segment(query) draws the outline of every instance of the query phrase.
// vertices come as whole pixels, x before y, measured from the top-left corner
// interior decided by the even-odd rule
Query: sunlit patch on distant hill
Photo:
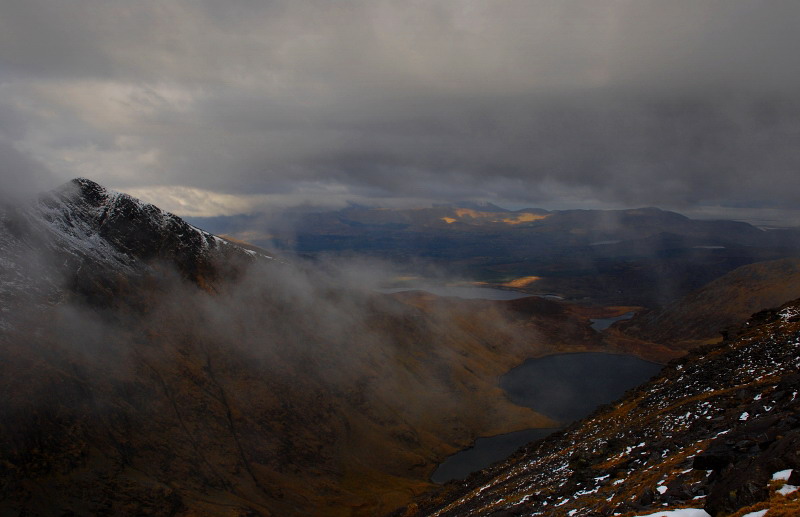
[[[512,280],[501,284],[501,285],[505,287],[517,288],[521,288],[528,287],[542,278],[538,276],[524,276]]]
[[[524,213],[516,214],[512,217],[509,217],[502,219],[502,222],[513,225],[528,222],[532,222],[545,219],[549,217],[549,214],[544,215],[540,214],[529,213]]]
[[[441,220],[449,224],[457,222],[484,223],[503,223],[513,225],[541,220],[551,216],[548,214],[538,214],[527,212],[516,213],[500,212],[486,212],[465,208],[454,209],[454,217],[448,216],[441,217]]]

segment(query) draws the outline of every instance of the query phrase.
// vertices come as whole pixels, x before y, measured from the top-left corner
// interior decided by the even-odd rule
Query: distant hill
[[[680,349],[686,349],[697,344],[720,338],[720,331],[745,319],[754,313],[800,296],[800,259],[782,259],[773,261],[760,262],[743,266],[709,283],[662,310],[644,313],[630,321],[618,323],[615,330],[622,334]]]

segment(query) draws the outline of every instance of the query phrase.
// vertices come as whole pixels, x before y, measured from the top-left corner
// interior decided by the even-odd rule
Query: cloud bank
[[[184,215],[216,215],[259,210],[271,205],[406,201],[423,202],[469,199],[550,207],[654,205],[688,209],[699,206],[781,209],[793,208],[800,185],[800,69],[794,52],[800,45],[800,4],[794,1],[700,0],[664,2],[617,0],[464,1],[228,2],[187,1],[11,0],[0,6],[0,134],[4,144],[42,163],[61,179],[82,175],[151,200],[172,199],[167,208]]]

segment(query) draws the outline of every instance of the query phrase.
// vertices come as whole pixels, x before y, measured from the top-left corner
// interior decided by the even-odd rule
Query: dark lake
[[[618,399],[627,390],[645,382],[661,370],[662,365],[642,360],[633,356],[601,353],[576,353],[555,355],[529,360],[505,374],[499,383],[511,401],[519,405],[529,407],[565,425],[588,415],[598,406]],[[521,446],[550,434],[556,429],[532,429],[513,433],[477,439],[474,446],[448,457],[431,476],[432,481],[441,483],[454,479],[462,479],[472,472],[486,467],[509,456]]]
[[[591,319],[591,327],[598,331],[604,330],[610,327],[614,322],[630,319],[635,315],[635,312],[629,312],[620,316],[612,318],[605,318]]]
[[[522,446],[532,441],[543,438],[557,429],[529,429],[516,432],[488,437],[478,438],[473,447],[461,451],[447,458],[436,470],[430,478],[434,483],[444,483],[451,480],[465,478],[471,473],[508,457]]]
[[[555,355],[529,360],[505,374],[501,379],[500,386],[514,403],[531,408],[565,424],[586,416],[598,406],[616,400],[627,390],[645,382],[661,370],[662,365],[643,360],[633,356],[601,353],[576,353]]]

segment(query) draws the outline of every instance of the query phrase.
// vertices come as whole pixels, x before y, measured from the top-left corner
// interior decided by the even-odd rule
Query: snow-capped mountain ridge
[[[273,259],[268,254],[243,247],[196,228],[173,214],[123,193],[113,191],[85,178],[77,178],[44,195],[28,206],[0,207],[0,266],[0,299],[4,306],[14,306],[17,298],[58,299],[65,286],[87,286],[77,291],[97,292],[96,286],[99,281],[108,289],[109,278],[136,277],[153,273],[155,267],[173,267],[188,280],[203,283],[238,264],[256,260]]]
[[[70,249],[83,253],[95,254],[99,251],[111,251],[111,257],[122,265],[133,257],[148,259],[163,253],[178,253],[190,247],[195,251],[210,251],[222,249],[245,251],[240,247],[193,226],[173,214],[123,193],[113,191],[85,178],[77,178],[41,199],[39,209],[42,216],[54,228]],[[264,254],[264,258],[272,258]]]

